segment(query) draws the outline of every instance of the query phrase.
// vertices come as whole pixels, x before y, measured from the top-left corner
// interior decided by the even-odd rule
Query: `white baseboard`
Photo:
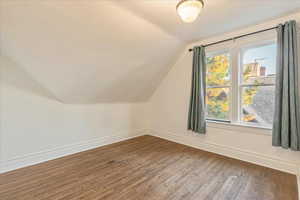
[[[29,154],[11,159],[7,160],[0,160],[0,174],[6,172],[32,165],[40,163],[58,158],[76,153],[99,147],[110,144],[125,140],[144,135],[146,130],[137,130],[135,131],[131,131],[130,134],[127,131],[126,133],[107,136],[96,138],[86,141],[78,143],[67,145],[60,147],[39,152]]]
[[[271,157],[270,156],[237,148],[232,147],[209,142],[202,141],[193,137],[189,135],[182,135],[171,133],[159,133],[155,131],[149,131],[148,129],[147,133],[154,136],[158,137],[178,143],[182,144],[196,148],[210,152],[237,159],[255,164],[278,170],[297,175],[299,174],[299,168],[298,164],[289,161]]]

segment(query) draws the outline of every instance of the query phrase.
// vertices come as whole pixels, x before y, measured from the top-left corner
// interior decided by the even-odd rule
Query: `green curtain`
[[[275,110],[273,126],[273,138],[272,140],[273,146],[280,146],[284,148],[289,148],[296,151],[300,151],[300,109],[298,77],[298,63],[297,40],[296,22],[293,20],[284,24],[280,24],[277,30],[277,49],[277,68],[275,106]]]
[[[198,47],[194,47],[193,52],[193,63],[191,91],[190,103],[189,107],[188,120],[188,130],[190,130],[197,133],[204,134],[206,133],[205,107],[206,85],[206,63],[205,48],[202,46]]]

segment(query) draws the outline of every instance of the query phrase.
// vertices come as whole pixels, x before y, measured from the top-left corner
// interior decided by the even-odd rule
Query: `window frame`
[[[208,47],[206,51],[207,56],[212,56],[224,53],[228,53],[230,58],[230,77],[229,108],[229,120],[222,120],[207,118],[206,121],[209,122],[239,126],[246,127],[250,127],[271,130],[273,127],[259,125],[249,122],[243,122],[242,117],[242,91],[244,87],[251,86],[256,86],[255,84],[243,84],[243,56],[245,52],[249,49],[276,43],[276,35],[267,35],[261,38],[257,37],[244,39],[237,41],[228,42],[222,45],[218,45],[212,48]],[[275,82],[274,84],[257,84],[257,86],[271,86],[275,86]],[[232,106],[236,104],[238,106]]]

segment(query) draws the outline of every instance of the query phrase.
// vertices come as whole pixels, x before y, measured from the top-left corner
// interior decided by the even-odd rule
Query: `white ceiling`
[[[300,0],[203,0],[205,4],[204,8],[198,20],[191,24],[183,24],[176,13],[176,5],[179,0],[123,0],[125,1],[114,0],[119,2],[125,8],[131,11],[140,17],[158,26],[167,33],[181,40],[190,42],[218,34],[230,31],[234,29],[240,28],[258,23],[276,17],[289,14],[300,9]]]
[[[0,15],[1,34],[0,40],[2,53],[16,63],[40,84],[43,88],[47,88],[56,98],[66,103],[132,102],[143,101],[148,99],[170,68],[181,50],[188,42],[235,29],[289,13],[300,7],[300,0],[205,0],[205,9],[197,21],[192,24],[183,24],[176,14],[175,7],[178,0],[46,0],[1,0]]]

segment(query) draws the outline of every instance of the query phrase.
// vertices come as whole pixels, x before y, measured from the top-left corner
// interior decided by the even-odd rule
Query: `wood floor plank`
[[[259,166],[207,152],[151,136],[140,137],[68,156],[25,168],[5,173],[0,175],[0,200],[77,200],[81,199],[90,200],[170,200],[274,200],[298,200],[297,184],[295,175],[290,174]]]

